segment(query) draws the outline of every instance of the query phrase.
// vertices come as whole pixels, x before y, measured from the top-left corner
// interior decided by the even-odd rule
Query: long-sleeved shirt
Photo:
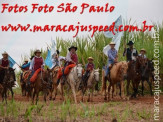
[[[115,59],[117,56],[117,50],[115,49],[110,49],[108,52],[108,56],[109,60],[115,60]]]
[[[136,56],[138,56],[138,53],[136,49],[134,47],[132,50],[129,48],[128,48],[124,51],[123,56],[125,56],[126,54],[127,60],[127,61],[131,61],[134,60],[135,61],[136,60]]]
[[[58,66],[56,65],[61,66],[62,64],[62,60],[65,60],[65,57],[61,56],[59,56],[58,59],[53,58],[52,60],[53,66],[51,67]]]
[[[73,62],[77,63],[78,62],[78,58],[77,54],[73,54],[69,52],[68,52],[66,57],[66,61],[69,62]]]
[[[39,57],[35,56],[31,61],[29,69],[32,70],[34,70],[35,61],[35,57],[38,58],[42,58],[43,62],[42,66],[43,65],[44,67],[44,64],[45,66],[44,61],[42,57]]]

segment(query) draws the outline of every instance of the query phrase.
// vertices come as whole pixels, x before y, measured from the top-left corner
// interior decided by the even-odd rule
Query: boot
[[[60,81],[60,79],[57,80],[57,85],[59,85]]]

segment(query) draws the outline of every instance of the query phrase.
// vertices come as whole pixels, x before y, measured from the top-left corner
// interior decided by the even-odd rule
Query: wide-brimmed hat
[[[140,51],[140,52],[143,51],[146,53],[146,51],[143,47]]]
[[[77,48],[78,47],[72,46],[68,49],[70,52],[71,49],[75,49],[76,52]]]
[[[109,45],[115,45],[115,42],[110,42]]]
[[[132,41],[130,41],[126,44],[129,45],[133,45],[135,43]]]
[[[88,57],[88,60],[94,60],[93,57]]]
[[[34,53],[36,56],[36,53],[42,53],[38,48]]]
[[[7,55],[9,54],[5,51],[1,54],[3,55]]]

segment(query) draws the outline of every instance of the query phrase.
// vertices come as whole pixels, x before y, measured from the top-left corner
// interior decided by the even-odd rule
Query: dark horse
[[[10,68],[6,69],[1,69],[0,68],[1,72],[4,72],[0,74],[1,76],[0,75],[1,79],[3,79],[1,82],[1,84],[3,88],[2,89],[2,94],[1,92],[2,97],[2,101],[4,101],[5,100],[7,104],[7,91],[10,90],[11,92],[12,98],[13,100],[13,97],[14,93],[12,88],[14,85],[14,81],[16,81],[15,73],[14,70],[16,69]]]
[[[131,97],[135,97],[135,99],[138,92],[138,88],[141,80],[142,86],[142,97],[144,94],[143,95],[144,87],[144,81],[147,81],[150,87],[150,91],[152,96],[152,89],[151,82],[149,80],[150,77],[152,76],[153,64],[152,60],[145,59],[139,56],[138,56],[136,61],[130,61],[128,67],[127,88],[127,95],[129,95],[129,86],[131,81],[132,81],[133,87],[133,91],[134,91],[132,95],[131,96]]]
[[[33,85],[33,91],[34,89],[33,94],[32,102],[34,105],[35,95],[36,97],[36,105],[39,99],[39,93],[41,90],[44,94],[44,100],[46,103],[46,98],[48,94],[49,93],[52,86],[52,71],[48,69],[44,71],[42,71],[38,74],[37,78],[34,83],[30,84]]]
[[[141,76],[142,90],[142,96],[144,96],[144,81],[148,81],[147,82],[149,85],[151,97],[153,95],[152,90],[152,84],[150,80],[150,76],[151,77],[153,78],[154,64],[152,60],[146,59],[145,59],[141,66],[140,73],[141,71]]]

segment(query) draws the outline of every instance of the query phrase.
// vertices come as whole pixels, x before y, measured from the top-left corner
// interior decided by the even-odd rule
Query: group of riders
[[[58,76],[57,85],[58,83],[59,85],[61,77],[63,79],[62,81],[64,82],[66,78],[66,76],[70,70],[72,68],[76,66],[79,62],[78,63],[77,47],[73,46],[71,46],[68,50],[67,55],[66,57],[60,56],[60,54],[59,50],[56,50],[54,54],[52,56],[52,61],[53,65],[52,69],[56,67],[56,66],[63,67],[58,74]],[[29,75],[28,80],[28,84],[31,84],[31,79],[35,73],[39,69],[44,69],[45,63],[43,58],[41,55],[42,52],[40,50],[36,50],[34,53],[34,56],[31,57],[30,62],[26,59],[25,59],[24,63],[20,68],[23,70],[21,71],[26,71],[30,72]],[[126,56],[127,62],[134,61],[136,61],[136,57],[139,56],[145,59],[147,58],[145,54],[146,54],[146,50],[141,48],[140,53],[139,55],[138,52],[134,47],[134,45],[133,41],[129,41],[127,45],[129,46],[128,48],[124,50],[123,56]],[[115,44],[116,43],[112,42],[108,45],[110,45],[110,49],[108,51],[108,59],[107,66],[105,69],[105,77],[109,75],[110,74],[110,70],[114,64],[118,62],[118,53],[116,49],[115,48]],[[4,57],[0,60],[0,83],[3,84],[4,74],[6,69],[8,69],[10,65],[9,64],[8,54],[9,53],[5,52],[1,55]],[[85,66],[85,72],[83,75],[83,82],[86,83],[88,83],[87,82],[89,75],[94,68],[95,70],[95,66],[93,62],[94,61],[93,57],[89,57],[88,59],[88,63]],[[63,63],[64,61],[64,65]]]

